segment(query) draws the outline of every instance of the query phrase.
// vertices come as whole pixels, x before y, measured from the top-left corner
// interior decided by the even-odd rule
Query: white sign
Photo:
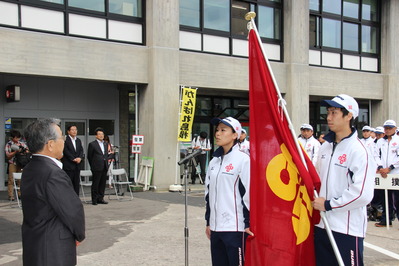
[[[144,136],[142,135],[132,135],[132,144],[135,145],[143,145],[144,143]]]
[[[399,190],[399,175],[393,174],[387,174],[389,175],[385,178],[384,179],[381,175],[377,175],[375,178],[375,189],[382,189],[395,190]]]
[[[136,154],[141,154],[141,147],[143,146],[139,145],[132,145],[132,149],[131,153]]]

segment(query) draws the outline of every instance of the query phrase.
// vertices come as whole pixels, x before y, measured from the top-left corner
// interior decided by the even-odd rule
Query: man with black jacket
[[[90,143],[88,147],[87,158],[89,162],[93,176],[92,189],[91,188],[92,200],[92,205],[103,204],[108,204],[108,202],[104,201],[104,195],[106,183],[108,166],[108,143],[104,141],[104,130],[101,128],[97,128],[94,133],[95,133],[96,139]]]
[[[64,148],[62,161],[64,170],[68,175],[71,179],[74,189],[77,195],[79,195],[80,177],[81,163],[84,156],[84,152],[81,140],[77,136],[78,131],[76,125],[72,125],[67,128],[68,137],[66,136]]]

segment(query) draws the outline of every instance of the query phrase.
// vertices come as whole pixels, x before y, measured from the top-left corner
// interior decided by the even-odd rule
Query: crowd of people
[[[12,173],[21,171],[22,167],[17,162],[17,154],[30,150],[33,155],[30,163],[24,168],[21,189],[24,219],[22,229],[24,263],[28,260],[30,265],[41,265],[45,262],[54,265],[67,261],[69,266],[76,264],[76,247],[85,237],[84,211],[79,196],[80,169],[85,156],[93,173],[92,204],[108,204],[103,198],[110,163],[113,161],[111,144],[105,138],[104,130],[99,128],[94,131],[96,139],[89,144],[86,157],[81,142],[77,136],[77,127],[73,125],[67,128],[67,137],[63,136],[57,119],[39,119],[28,126],[24,133],[27,142],[21,141],[21,133],[17,131],[11,132],[11,139],[6,145],[5,150],[8,162],[9,180],[9,199],[13,201]],[[374,129],[367,125],[362,128],[363,138],[359,140],[353,123],[359,112],[358,103],[350,96],[342,94],[330,100],[325,100],[320,103],[327,108],[327,121],[330,132],[316,139],[313,135],[313,127],[309,124],[303,124],[298,139],[314,165],[321,179],[320,193],[312,203],[314,209],[325,212],[344,264],[363,265],[363,244],[367,223],[367,205],[371,202],[385,206],[384,199],[379,191],[375,191],[373,199],[374,179],[377,173],[384,177],[399,172],[399,138],[395,121],[389,119],[380,127]],[[207,154],[211,147],[207,134],[203,131],[192,143],[192,148],[202,150],[197,160],[200,167],[199,174],[205,183],[206,219],[205,235],[209,238],[213,265],[244,265],[245,241],[249,235],[254,235],[250,227],[250,206],[249,202],[250,182],[250,147],[246,131],[238,120],[231,117],[225,118],[214,118],[210,121],[215,127],[214,135],[215,143],[218,147],[213,153],[207,170],[205,169]],[[315,226],[315,249],[317,265],[336,264],[337,260],[332,249],[323,220]],[[384,213],[376,226],[381,227],[391,225],[392,221],[399,213],[393,210],[399,210],[399,198],[396,192],[389,191],[389,208],[389,221],[384,220]],[[65,237],[59,238],[57,234],[59,228],[65,228]],[[48,231],[47,240],[35,237]]]
[[[81,140],[77,136],[78,130],[76,125],[72,125],[67,128],[67,135],[63,136],[60,127],[60,119],[39,119],[27,126],[23,135],[17,130],[10,131],[10,141],[5,144],[5,152],[8,163],[8,196],[10,201],[14,201],[14,186],[13,173],[22,172],[21,184],[17,184],[20,188],[19,192],[21,197],[23,216],[22,232],[23,260],[24,265],[76,265],[76,248],[85,238],[85,222],[83,206],[79,197],[80,179],[80,171],[83,167],[83,160],[87,159],[93,174],[91,190],[93,205],[108,204],[104,199],[104,194],[108,171],[114,160],[112,147],[104,133],[103,128],[97,128],[94,133],[96,139],[88,144],[87,155],[85,155]]]
[[[325,100],[320,104],[327,107],[327,122],[331,132],[319,135],[318,142],[313,136],[313,127],[307,123],[301,126],[301,134],[298,139],[315,166],[321,180],[320,196],[313,201],[313,208],[325,212],[340,253],[345,265],[363,265],[363,240],[365,236],[368,216],[367,211],[367,206],[377,206],[383,210],[379,222],[375,223],[375,227],[385,227],[391,225],[393,220],[399,217],[399,191],[389,190],[388,201],[388,211],[385,206],[384,190],[374,189],[374,182],[376,175],[380,174],[382,178],[386,178],[388,174],[399,174],[399,134],[395,120],[386,120],[383,125],[375,128],[365,125],[362,129],[362,139],[358,139],[354,123],[359,111],[357,102],[350,96],[342,94],[331,100]],[[315,241],[316,265],[336,265],[337,261],[322,220],[315,228]],[[389,211],[389,221],[386,221],[385,214]]]

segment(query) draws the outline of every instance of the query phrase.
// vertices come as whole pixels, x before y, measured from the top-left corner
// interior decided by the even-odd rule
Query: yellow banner
[[[195,107],[196,101],[196,89],[182,87],[182,96],[181,111],[179,123],[178,140],[179,141],[185,141],[183,142],[191,141],[191,136],[192,126],[194,118]]]

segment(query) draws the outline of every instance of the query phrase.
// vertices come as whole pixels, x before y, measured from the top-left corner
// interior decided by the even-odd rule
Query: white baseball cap
[[[223,119],[219,118],[215,118],[211,119],[210,123],[217,126],[220,123],[222,123],[226,125],[231,127],[238,135],[237,134],[237,139],[239,139],[242,131],[242,127],[240,123],[237,119],[230,117],[228,117]]]
[[[343,108],[347,110],[348,112],[352,113],[354,119],[358,117],[359,111],[359,109],[357,101],[352,97],[348,95],[344,94],[340,94],[332,99],[333,100],[325,100],[321,102],[322,107],[323,106],[330,107]]]
[[[241,130],[241,135],[242,133],[247,134],[246,130],[243,128]]]
[[[392,127],[390,128],[396,127],[396,122],[393,120],[386,120],[383,125],[383,127]]]
[[[302,130],[303,129],[308,129],[313,131],[313,127],[309,124],[302,124],[300,129]]]
[[[384,132],[384,128],[380,126],[378,126],[377,128],[376,126],[375,133],[379,134],[383,134]]]
[[[362,131],[372,131],[372,128],[371,127],[366,125],[366,127],[365,125],[362,129]]]

